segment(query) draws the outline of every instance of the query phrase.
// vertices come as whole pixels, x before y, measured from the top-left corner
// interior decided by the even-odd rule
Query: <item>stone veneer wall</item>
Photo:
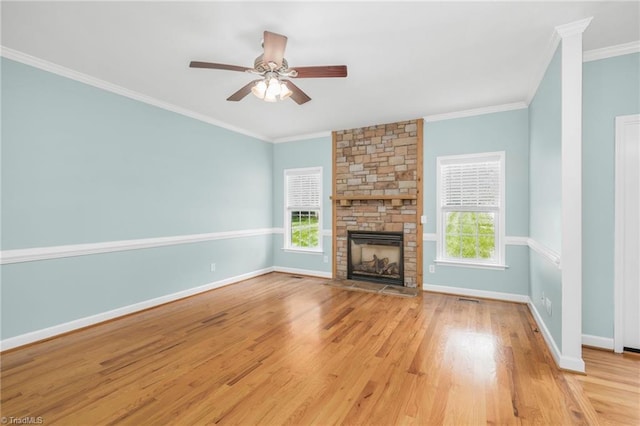
[[[418,257],[422,253],[421,246],[422,227],[419,220],[422,213],[421,183],[422,179],[422,119],[333,132],[334,154],[334,279],[347,279],[347,230],[404,232],[404,286],[415,287],[422,278]]]

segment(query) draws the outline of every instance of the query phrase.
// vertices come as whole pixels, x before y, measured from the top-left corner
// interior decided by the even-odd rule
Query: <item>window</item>
[[[437,220],[437,262],[504,268],[504,152],[437,157],[437,205],[439,209]]]
[[[290,169],[284,171],[285,177],[285,249],[308,251],[322,251],[321,223],[322,185],[322,168],[318,168]]]

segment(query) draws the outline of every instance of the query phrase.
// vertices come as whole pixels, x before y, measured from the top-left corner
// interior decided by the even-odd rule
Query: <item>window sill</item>
[[[439,265],[445,266],[462,267],[481,269],[499,270],[503,270],[508,269],[508,265],[498,264],[481,263],[457,261],[453,260],[447,260],[437,259],[433,261]]]
[[[321,249],[311,249],[291,248],[285,248],[287,247],[280,249],[285,252],[296,253],[306,254],[317,255],[321,255],[325,252]]]

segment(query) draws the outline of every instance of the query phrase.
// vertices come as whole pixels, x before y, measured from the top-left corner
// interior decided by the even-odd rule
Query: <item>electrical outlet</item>
[[[426,224],[427,222],[427,217],[426,215],[422,215],[421,218],[421,224]]]
[[[210,267],[210,271],[213,272],[217,271],[216,270],[216,263],[211,263]]]
[[[328,256],[324,256],[323,261],[325,262],[323,263],[328,263],[329,259]]]
[[[545,300],[545,304],[546,310],[549,316],[552,316],[552,303],[550,299],[546,298]]]
[[[435,265],[429,265],[429,272],[431,273],[435,273]]]

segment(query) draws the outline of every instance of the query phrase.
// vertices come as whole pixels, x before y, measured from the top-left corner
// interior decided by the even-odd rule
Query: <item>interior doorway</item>
[[[616,353],[625,350],[640,352],[640,114],[616,117],[615,156],[615,214],[614,285],[615,302],[614,329],[614,349]]]

